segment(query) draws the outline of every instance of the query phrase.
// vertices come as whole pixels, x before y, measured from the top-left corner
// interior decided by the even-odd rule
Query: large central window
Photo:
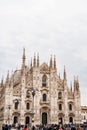
[[[47,78],[46,75],[43,75],[42,80],[42,87],[46,87],[46,82]]]

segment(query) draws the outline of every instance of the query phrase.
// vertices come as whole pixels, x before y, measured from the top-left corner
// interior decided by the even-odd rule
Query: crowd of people
[[[77,124],[79,125],[74,124],[70,125],[71,124],[60,125],[62,124],[56,125],[58,124],[53,125],[55,124],[40,125],[32,126],[26,125],[24,126],[19,124],[18,126],[14,127],[10,125],[4,124],[2,126],[2,130],[87,130],[87,125],[81,125]]]

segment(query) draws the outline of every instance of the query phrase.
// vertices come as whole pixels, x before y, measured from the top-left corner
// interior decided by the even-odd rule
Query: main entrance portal
[[[43,112],[45,113],[42,113],[42,124],[45,124],[46,126],[47,122],[47,113]]]
[[[62,124],[63,123],[62,118],[61,116],[59,119],[59,124]]]

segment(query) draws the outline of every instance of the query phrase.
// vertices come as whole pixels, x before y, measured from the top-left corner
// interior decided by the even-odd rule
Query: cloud
[[[63,69],[65,64],[66,66],[68,82],[68,83],[73,80],[74,75],[78,75],[80,79],[81,89],[83,97],[84,98],[85,89],[87,85],[86,81],[87,81],[86,75],[87,65],[87,51],[86,53],[87,47],[87,14],[87,2],[86,0],[82,1],[76,0],[71,1],[69,0],[60,0],[62,1],[54,0],[43,0],[45,1],[39,0],[31,0],[33,1],[25,0],[27,1],[21,0],[14,0],[16,1],[8,0],[9,1],[4,0],[0,2],[0,77],[2,77],[2,75],[6,75],[7,71],[10,70],[10,72],[17,67],[20,67],[21,65],[22,51],[24,46],[26,49],[26,63],[30,63],[30,59],[34,56],[34,52],[39,52],[40,56],[40,63],[44,62],[45,61],[49,64],[50,54],[56,55],[58,69],[58,73],[60,73],[62,78],[63,76]]]

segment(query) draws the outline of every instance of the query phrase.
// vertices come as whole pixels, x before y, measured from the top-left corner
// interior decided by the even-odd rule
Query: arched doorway
[[[59,124],[63,124],[63,122],[62,117],[59,117]]]
[[[73,124],[73,118],[71,117],[69,117],[69,123]]]
[[[42,124],[45,124],[46,126],[47,122],[47,113],[43,112],[45,113],[42,113]]]
[[[13,122],[14,124],[18,123],[18,117],[16,116],[14,116],[14,121]]]
[[[58,116],[58,122],[59,124],[63,124],[64,122],[63,121],[64,117],[64,113],[59,113]]]
[[[25,119],[25,124],[29,124],[30,122],[30,117],[28,115]]]

